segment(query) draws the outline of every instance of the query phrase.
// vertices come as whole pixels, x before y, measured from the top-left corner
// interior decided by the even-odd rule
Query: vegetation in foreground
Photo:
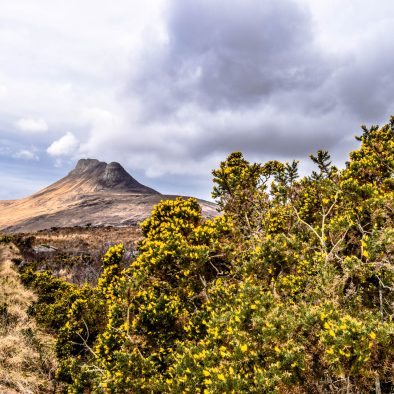
[[[394,303],[394,117],[388,125],[363,129],[360,148],[352,152],[344,171],[332,166],[327,152],[321,151],[311,157],[317,168],[310,176],[298,179],[297,163],[268,162],[264,164],[250,163],[239,153],[232,153],[213,173],[215,186],[213,194],[224,214],[212,220],[203,220],[196,199],[165,201],[156,206],[151,217],[142,224],[143,239],[139,246],[139,255],[125,269],[120,265],[125,251],[122,244],[110,247],[103,259],[103,272],[96,287],[86,284],[81,287],[56,278],[50,273],[24,269],[22,276],[24,283],[35,291],[38,297],[31,310],[38,322],[57,336],[56,350],[59,363],[57,377],[70,393],[326,393],[388,393],[394,391],[394,325],[392,320]]]
[[[19,258],[17,248],[5,238],[2,238],[0,244],[0,392],[9,394],[18,393],[53,393],[56,388],[55,374],[57,366],[53,338],[38,328],[33,318],[26,313],[29,306],[36,298],[31,290],[26,290],[20,281],[18,273],[13,269],[11,260]]]

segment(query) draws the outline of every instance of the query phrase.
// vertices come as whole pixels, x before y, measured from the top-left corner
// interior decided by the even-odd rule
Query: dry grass
[[[85,251],[94,252],[107,247],[112,244],[123,243],[128,250],[134,249],[138,241],[142,238],[140,229],[136,226],[122,227],[112,227],[80,227],[58,228],[50,230],[43,230],[29,234],[35,236],[34,245],[44,244],[48,244],[62,250],[75,253]]]
[[[54,343],[53,339],[38,329],[33,319],[28,316],[27,309],[35,297],[33,293],[25,289],[19,279],[19,275],[13,268],[11,259],[18,257],[17,248],[12,244],[0,245],[0,393],[21,393],[30,394],[55,392],[52,379],[56,368],[55,356],[53,351]]]
[[[141,231],[137,226],[121,227],[81,227],[59,228],[30,233],[23,233],[17,234],[17,244],[22,254],[23,263],[39,271],[48,270],[58,277],[80,286],[87,282],[95,286],[102,271],[102,257],[109,247],[120,242],[125,246],[126,252],[124,260],[125,267],[135,255],[137,243],[141,238]],[[56,249],[49,252],[35,252],[33,248],[42,245],[48,245]]]

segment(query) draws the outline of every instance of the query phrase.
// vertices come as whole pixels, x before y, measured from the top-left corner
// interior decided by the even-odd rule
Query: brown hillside
[[[0,201],[0,229],[11,232],[20,231],[35,231],[55,227],[87,226],[85,225],[100,226],[104,225],[122,226],[136,224],[149,216],[153,206],[163,199],[173,199],[177,196],[163,195],[152,189],[139,183],[118,163],[107,163],[92,159],[80,159],[76,166],[68,175],[44,189],[26,198],[8,201]],[[200,200],[204,215],[209,216],[216,216],[216,206],[212,203]]]

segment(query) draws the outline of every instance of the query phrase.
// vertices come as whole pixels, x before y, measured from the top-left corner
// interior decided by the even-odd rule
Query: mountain
[[[106,225],[121,226],[135,224],[142,221],[149,216],[154,205],[164,199],[173,199],[177,197],[173,195],[164,195],[140,183],[131,176],[120,164],[115,162],[107,163],[92,159],[80,159],[76,166],[68,175],[40,191],[26,198],[15,200],[0,201],[0,229],[11,232],[22,231],[36,231],[53,227],[63,227],[92,225],[93,226]],[[216,216],[216,205],[207,201],[199,200],[204,215],[208,217]]]

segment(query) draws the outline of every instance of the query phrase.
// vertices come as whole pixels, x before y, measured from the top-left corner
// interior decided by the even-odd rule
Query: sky
[[[394,111],[394,41],[391,34],[394,21],[394,2],[390,0],[232,0],[121,0],[114,2],[100,0],[0,0],[0,199],[12,199],[26,196],[66,175],[80,158],[95,158],[107,162],[118,161],[139,181],[163,193],[189,195],[209,199],[212,186],[211,171],[233,151],[242,151],[248,160],[262,163],[273,159],[284,161],[300,160],[302,174],[312,168],[308,155],[322,149],[330,151],[335,164],[343,167],[350,151],[358,146],[355,136],[360,134],[360,124],[386,124]]]

